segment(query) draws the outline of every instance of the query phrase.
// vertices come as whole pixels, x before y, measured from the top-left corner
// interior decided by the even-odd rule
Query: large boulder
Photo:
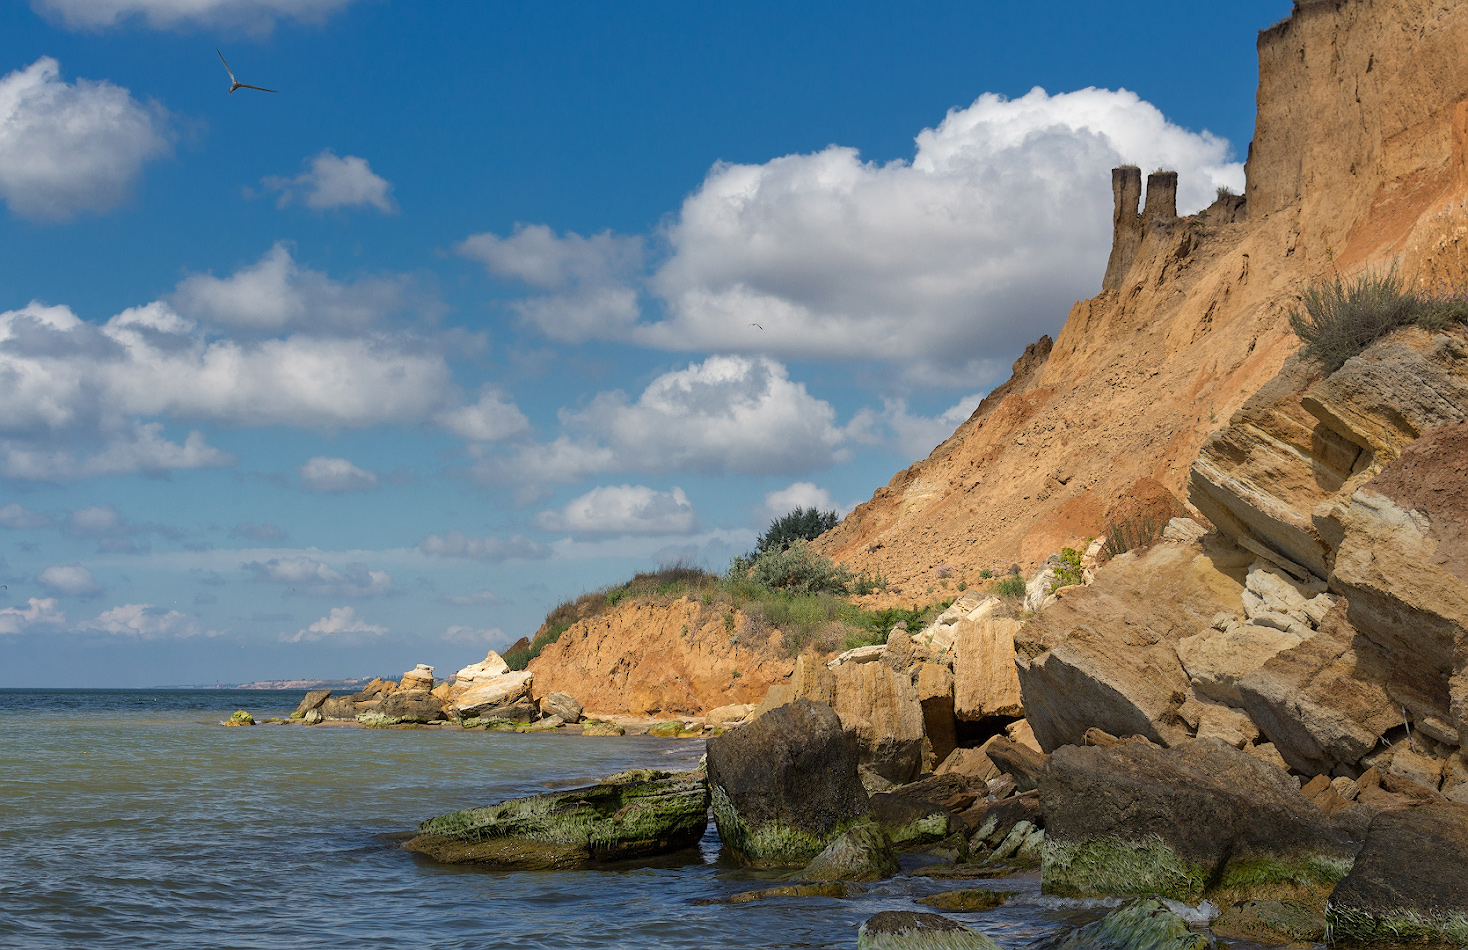
[[[917,691],[909,674],[895,670],[886,662],[846,662],[834,669],[836,710],[845,729],[856,742],[861,765],[890,783],[903,784],[917,777],[923,765],[924,717]]]
[[[924,751],[923,771],[928,771],[946,759],[957,745],[953,674],[945,664],[934,662],[921,662],[917,668],[916,685],[918,698],[922,711],[926,745]]]
[[[854,741],[843,731],[840,719],[830,707],[799,698],[725,734],[707,740],[707,764],[714,814],[724,846],[739,860],[756,865],[804,865],[853,824],[867,816],[870,802],[858,776],[858,755]]]
[[[1192,930],[1187,922],[1171,910],[1160,900],[1149,898],[1132,902],[1092,923],[1042,940],[1035,944],[1034,950],[1148,950],[1208,950],[1212,945],[1208,935]]]
[[[322,705],[331,695],[331,689],[309,691],[288,718],[295,719],[302,718],[310,711],[319,709]]]
[[[557,716],[565,723],[575,723],[581,720],[583,712],[583,705],[573,697],[563,692],[552,692],[541,698],[539,705],[539,709],[542,716],[548,717]]]
[[[379,677],[372,680],[361,690],[350,697],[351,701],[359,703],[378,700],[399,688],[399,684],[391,680],[385,680]]]
[[[446,718],[441,701],[428,690],[422,689],[409,689],[396,691],[383,699],[376,711],[377,716],[398,722],[419,723],[439,721]]]
[[[485,683],[494,678],[510,672],[509,666],[497,652],[490,650],[484,661],[461,668],[455,675],[453,686],[455,694]]]
[[[399,684],[399,689],[406,690],[432,690],[435,684],[434,667],[426,664],[417,664],[414,669],[404,673]]]
[[[1422,940],[1459,946],[1468,943],[1468,835],[1468,806],[1445,803],[1379,813],[1373,820],[1365,842],[1349,875],[1333,890],[1327,909],[1327,917],[1334,939],[1398,942]]]
[[[318,708],[325,719],[340,720],[351,720],[356,718],[360,711],[357,703],[350,697],[329,697]]]
[[[1141,741],[1122,742],[1108,748],[1069,746],[1052,752],[1039,784],[1047,838],[1041,875],[1044,892],[1067,896],[1156,894],[1190,901],[1220,889],[1247,898],[1253,889],[1280,886],[1327,887],[1345,875],[1361,842],[1365,820],[1361,809],[1349,809],[1329,819],[1304,798],[1295,780],[1287,773],[1218,740],[1209,739],[1166,750]]]
[[[956,624],[954,671],[954,697],[956,718],[966,721],[978,721],[993,717],[1017,718],[1024,715],[1020,683],[1015,664],[1015,635],[1021,627],[1013,618],[986,617],[975,621],[964,619]]]
[[[512,705],[520,700],[528,698],[533,684],[533,674],[529,671],[517,671],[493,676],[454,698],[451,706],[458,718],[464,719],[483,715],[488,710]]]
[[[854,826],[831,842],[799,875],[802,880],[819,882],[830,881],[852,881],[861,882],[881,880],[898,874],[900,867],[892,852],[892,844],[877,823],[862,823]]]
[[[580,867],[593,863],[658,855],[694,846],[706,830],[710,790],[702,773],[657,774],[654,778],[633,774],[627,782],[611,781],[592,786],[508,801],[497,805],[456,812],[426,821],[406,847],[445,863],[471,863],[525,870]]]

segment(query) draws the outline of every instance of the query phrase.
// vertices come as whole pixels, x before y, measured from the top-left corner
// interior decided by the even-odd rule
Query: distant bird
[[[754,327],[762,330],[763,328],[760,324],[756,323],[750,323],[749,326]]]
[[[239,88],[253,89],[259,91],[274,93],[279,92],[275,90],[239,82],[236,78],[219,50],[215,49],[231,80],[231,86],[229,90],[230,95]]]

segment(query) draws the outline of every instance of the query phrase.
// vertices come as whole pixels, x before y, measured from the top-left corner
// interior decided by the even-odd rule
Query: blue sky
[[[1109,245],[1109,168],[1123,161],[1180,171],[1184,212],[1204,206],[1220,184],[1238,189],[1253,120],[1255,32],[1290,12],[1287,0],[1220,5],[1039,3],[411,3],[360,0],[8,0],[0,12],[0,584],[0,685],[128,686],[395,673],[425,661],[447,673],[530,632],[554,602],[681,556],[720,571],[773,517],[800,503],[847,510],[950,434],[1028,342],[1059,330],[1071,302],[1096,292]],[[230,94],[218,48],[241,81],[280,90]]]

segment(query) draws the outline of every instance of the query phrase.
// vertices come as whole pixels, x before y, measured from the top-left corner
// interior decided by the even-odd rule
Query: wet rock
[[[816,883],[788,885],[765,889],[742,892],[724,898],[695,900],[691,902],[697,905],[732,904],[742,904],[767,899],[783,897],[823,897],[837,899],[846,899],[863,893],[863,889],[854,883],[843,881],[828,881]]]
[[[709,790],[703,773],[683,773],[650,782],[608,783],[503,802],[496,805],[456,812],[426,821],[419,828],[419,834],[404,846],[445,863],[471,863],[526,870],[580,867],[591,863],[645,857],[679,850],[695,845],[706,830]]]
[[[440,700],[425,689],[407,689],[392,693],[383,700],[377,711],[380,716],[397,722],[420,723],[439,721],[446,718]]]
[[[918,845],[937,841],[949,836],[952,818],[947,808],[906,791],[912,786],[907,786],[892,792],[873,794],[870,799],[871,815],[893,845],[898,847]]]
[[[325,700],[318,709],[326,719],[337,720],[351,720],[355,719],[359,711],[357,703],[350,697],[332,697]]]
[[[1160,900],[1149,898],[1132,902],[1108,914],[1099,920],[1067,933],[1039,941],[1034,946],[1035,950],[1209,950],[1210,942],[1207,935],[1190,930],[1188,923],[1172,911]]]
[[[625,728],[615,723],[600,720],[588,719],[582,723],[582,735],[600,737],[619,737],[625,735]]]
[[[715,817],[724,846],[739,860],[758,865],[802,865],[821,852],[831,841],[869,813],[868,797],[858,777],[856,746],[843,730],[841,720],[830,707],[799,698],[721,736],[707,740],[707,764]]]
[[[812,881],[850,881],[865,882],[881,880],[897,874],[900,868],[892,852],[892,843],[875,822],[857,824],[835,839],[800,872],[801,879]]]
[[[1381,812],[1373,820],[1365,842],[1349,875],[1332,892],[1326,913],[1334,939],[1405,942],[1422,940],[1461,945],[1468,942],[1468,861],[1468,806],[1441,802],[1407,810]]]
[[[324,702],[331,696],[331,690],[310,690],[291,714],[289,718],[294,719],[302,718],[310,711],[319,709]]]
[[[680,721],[675,720],[658,723],[648,729],[648,734],[657,737],[669,738],[670,737],[677,737],[685,731],[685,725]]]
[[[1327,887],[1346,875],[1364,832],[1360,817],[1344,814],[1328,819],[1305,799],[1292,776],[1217,740],[1198,740],[1169,750],[1130,741],[1109,748],[1065,747],[1052,754],[1039,787],[1047,836],[1041,878],[1045,892],[1066,896],[1153,894],[1190,901],[1217,890],[1227,890],[1239,897],[1257,896],[1252,889],[1278,886]]]
[[[998,944],[988,937],[946,917],[927,913],[900,911],[883,911],[870,918],[859,927],[857,944],[858,950],[998,950]]]
[[[238,710],[233,713],[224,721],[223,725],[230,727],[251,726],[255,725],[255,721],[252,715],[248,712],[244,710]]]
[[[1327,922],[1322,912],[1297,902],[1269,899],[1237,902],[1222,913],[1210,926],[1214,934],[1223,938],[1242,939],[1271,945],[1322,941],[1326,932]]]
[[[1001,906],[1011,898],[1017,896],[1018,892],[987,889],[966,889],[945,892],[918,899],[918,903],[941,910],[953,912],[979,912],[991,910]]]

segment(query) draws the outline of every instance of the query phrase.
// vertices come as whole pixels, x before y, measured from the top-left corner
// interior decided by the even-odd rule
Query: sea
[[[244,708],[258,718],[289,715],[304,692],[209,690],[0,690],[0,947],[145,950],[253,948],[555,948],[854,948],[859,924],[880,910],[925,910],[914,898],[948,889],[985,886],[1018,893],[995,912],[947,914],[1014,948],[1099,917],[1115,902],[1059,900],[1040,896],[1038,875],[959,883],[907,876],[869,885],[854,899],[777,898],[736,905],[699,903],[776,883],[725,860],[713,822],[699,846],[665,858],[592,870],[516,872],[441,865],[401,849],[420,821],[446,812],[578,785],[633,767],[692,768],[705,750],[701,740],[314,726],[221,727],[229,713]],[[924,859],[906,856],[908,871]]]

